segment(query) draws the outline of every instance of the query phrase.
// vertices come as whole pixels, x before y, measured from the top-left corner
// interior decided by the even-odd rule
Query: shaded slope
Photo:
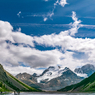
[[[39,90],[38,90],[27,85],[20,81],[9,73],[3,69],[3,67],[0,63],[0,80],[1,86],[0,87],[0,91],[41,91]]]
[[[94,72],[91,76],[78,83],[74,85],[68,86],[60,90],[57,91],[71,92],[95,92],[95,74]]]

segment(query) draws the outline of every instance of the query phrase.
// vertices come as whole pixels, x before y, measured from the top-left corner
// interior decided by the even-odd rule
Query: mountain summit
[[[87,76],[88,76],[92,75],[95,71],[95,66],[91,64],[87,64],[85,65],[80,68],[76,68],[74,71],[77,73],[83,74],[87,74]]]

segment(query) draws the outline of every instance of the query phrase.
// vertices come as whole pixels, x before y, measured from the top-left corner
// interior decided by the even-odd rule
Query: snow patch
[[[74,72],[77,76],[87,78],[88,77],[87,74],[82,73],[84,74]]]
[[[37,78],[37,82],[40,83],[40,82],[45,80],[50,81],[50,80],[58,77],[62,75],[64,71],[65,72],[68,70],[65,68],[66,69],[60,68],[58,66],[56,67],[52,68],[54,67],[50,68],[48,68],[48,70],[44,75]]]

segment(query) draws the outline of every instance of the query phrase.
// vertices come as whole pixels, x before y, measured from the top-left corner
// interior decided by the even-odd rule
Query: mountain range
[[[43,71],[43,73],[41,75],[37,76],[37,74],[30,75],[26,73],[21,74],[21,73],[16,76],[18,79],[30,86],[38,88],[44,90],[50,91],[54,91],[60,89],[69,85],[77,83],[84,79],[84,77],[76,76],[78,75],[73,72],[73,71],[66,67],[65,68],[61,68],[59,65],[58,67],[50,66],[50,67]]]
[[[84,79],[86,78],[82,76],[86,75],[86,77],[88,77],[93,73],[95,72],[95,68],[94,65],[88,64],[87,64],[85,65],[80,68],[75,68],[75,70],[73,71],[68,68],[67,67],[63,68],[59,66],[56,67],[52,66],[51,66],[44,70],[42,74],[39,75],[39,76],[35,73],[32,75],[25,73],[21,74],[21,73],[17,75],[16,74],[16,78],[17,78],[28,85],[32,87],[33,87],[43,90],[50,91],[54,91],[65,87],[70,85],[75,84],[83,80]]]

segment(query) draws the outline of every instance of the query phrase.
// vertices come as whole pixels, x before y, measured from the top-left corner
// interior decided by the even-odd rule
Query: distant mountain
[[[68,86],[58,91],[69,92],[95,92],[95,74],[94,72],[91,76],[78,83],[74,85]]]
[[[60,89],[71,84],[74,84],[79,82],[83,79],[85,78],[77,76],[73,71],[72,71],[68,68],[67,67],[63,68],[59,67],[61,66],[53,67],[55,66],[50,66],[50,67],[43,71],[43,73],[41,75],[37,76],[37,74],[30,75],[25,73],[21,74],[18,74],[16,77],[22,81],[30,86],[42,89],[43,90],[51,90],[51,91]]]
[[[21,73],[23,74],[19,73],[21,74],[16,75],[16,79],[17,78],[28,85],[35,88],[41,88],[43,85],[39,83],[37,83],[37,79],[36,76],[38,75],[34,74],[32,75],[25,73]]]
[[[21,79],[24,80],[31,79],[33,83],[37,82],[37,80],[35,79],[36,78],[31,75],[26,73],[21,74],[21,73],[16,76],[16,77],[21,80]]]
[[[0,91],[3,91],[1,92],[6,91],[40,91],[40,90],[33,88],[20,81],[16,78],[6,71],[4,69],[2,65],[0,63]]]
[[[87,74],[88,76],[92,75],[95,71],[95,69],[94,65],[88,64],[81,67],[82,68],[77,68],[74,70],[76,73]]]

